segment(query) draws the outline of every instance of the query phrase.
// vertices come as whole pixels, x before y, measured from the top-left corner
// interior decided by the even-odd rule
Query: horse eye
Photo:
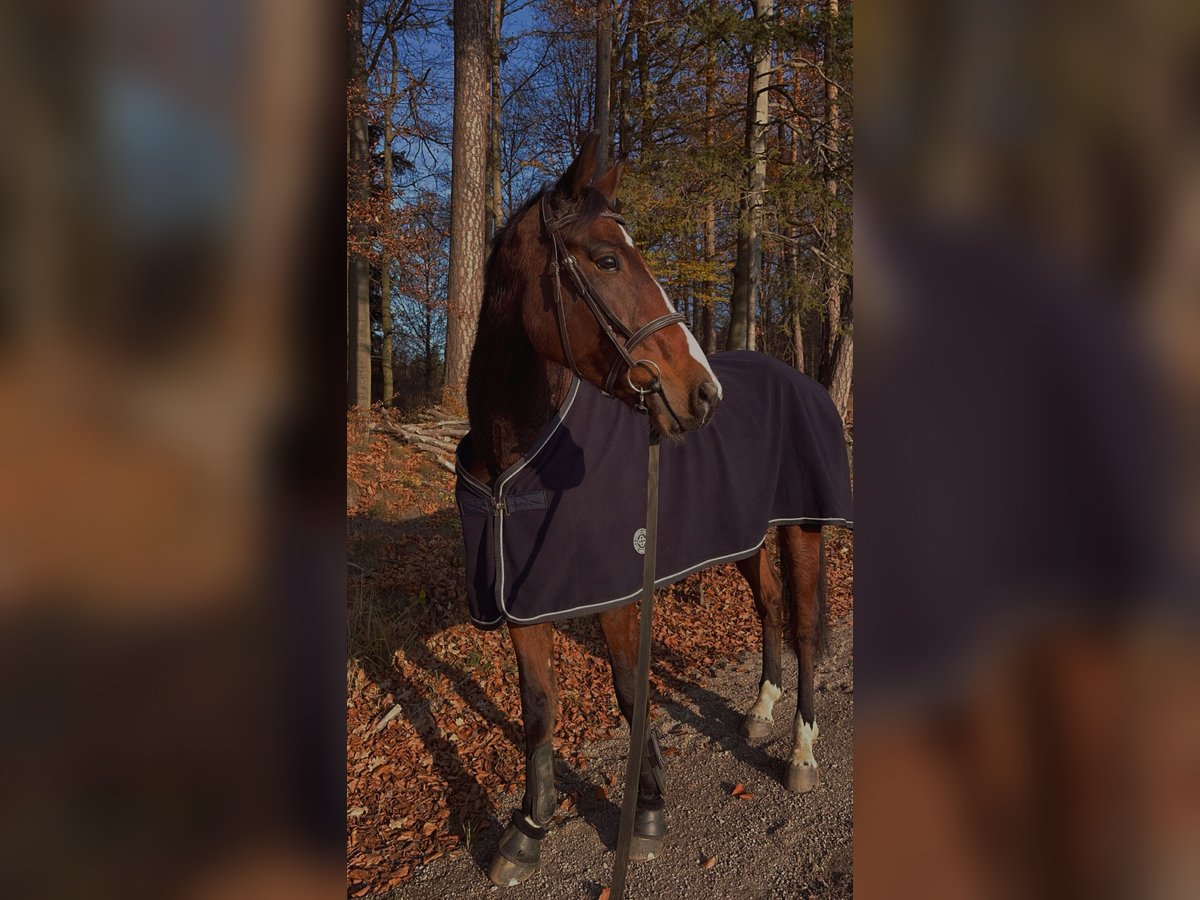
[[[596,260],[597,267],[604,270],[616,270],[618,267],[618,262],[614,256],[606,255]]]

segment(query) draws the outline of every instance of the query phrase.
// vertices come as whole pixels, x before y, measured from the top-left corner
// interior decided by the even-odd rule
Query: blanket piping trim
[[[518,624],[532,624],[545,621],[556,621],[604,611],[632,601],[641,594],[640,586],[636,591],[622,597],[593,604],[582,605],[565,610],[556,611],[525,619],[513,616],[500,604],[502,615],[491,622],[485,622],[471,617],[474,624],[480,627],[494,628],[505,621]],[[748,557],[760,549],[766,538],[765,532],[764,537],[751,548],[703,561],[671,575],[663,576],[654,580],[656,589],[676,582],[696,572],[714,565],[737,561]],[[768,526],[795,524],[817,524],[853,528],[853,521],[840,518],[796,517],[769,520]],[[503,563],[502,557],[497,563],[502,573]],[[498,578],[496,582],[502,586],[502,579]]]

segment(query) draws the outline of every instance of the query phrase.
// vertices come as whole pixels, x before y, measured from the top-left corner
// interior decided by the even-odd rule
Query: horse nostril
[[[704,423],[709,420],[718,403],[718,392],[716,387],[711,381],[705,380],[698,385],[693,396],[693,404],[694,412]]]

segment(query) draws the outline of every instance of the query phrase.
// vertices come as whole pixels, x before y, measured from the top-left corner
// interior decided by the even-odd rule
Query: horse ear
[[[611,205],[615,200],[623,168],[623,162],[618,162],[601,178],[595,182],[594,186],[605,198]]]
[[[598,132],[592,131],[585,136],[580,152],[576,158],[560,179],[557,185],[558,192],[568,198],[576,198],[591,181],[594,174],[595,164],[595,153],[598,141]]]

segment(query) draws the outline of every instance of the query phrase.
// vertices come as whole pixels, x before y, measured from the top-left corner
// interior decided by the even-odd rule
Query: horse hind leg
[[[782,695],[781,654],[783,619],[783,594],[779,577],[764,544],[756,554],[737,563],[739,570],[750,586],[762,630],[763,655],[758,697],[745,716],[740,729],[742,736],[751,741],[760,741],[769,736],[773,727],[773,707]]]
[[[657,737],[651,728],[648,733],[640,764],[637,806],[629,858],[636,861],[650,861],[660,854],[667,831],[665,808],[665,768]],[[639,631],[639,608],[635,603],[600,613],[598,618],[607,643],[619,707],[626,721],[631,724],[635,701]]]
[[[793,728],[793,748],[784,783],[787,789],[796,792],[808,792],[819,785],[819,769],[813,753],[813,744],[819,734],[814,712],[814,677],[815,661],[822,644],[824,609],[823,539],[819,526],[792,526],[779,528],[780,548],[786,576],[788,600],[792,607],[793,636],[798,663],[798,702]]]
[[[498,886],[514,886],[532,875],[539,864],[541,844],[547,833],[556,805],[557,798],[554,785],[552,739],[557,711],[557,692],[553,661],[553,628],[548,624],[509,627],[518,664],[523,721],[526,739],[526,782],[522,807],[514,812],[512,821],[502,836],[489,870],[489,879]]]

